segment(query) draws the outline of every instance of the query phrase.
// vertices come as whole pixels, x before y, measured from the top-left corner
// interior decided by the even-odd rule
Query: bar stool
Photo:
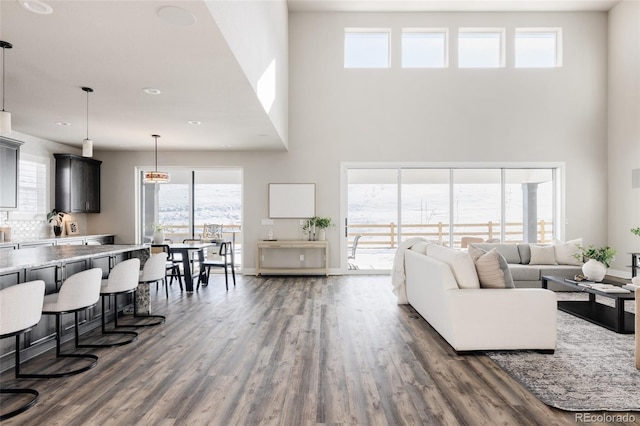
[[[138,284],[144,284],[148,285],[152,283],[157,283],[165,280],[166,274],[167,253],[163,252],[152,254],[147,260],[144,265],[142,271],[139,272],[138,280]],[[131,325],[135,327],[142,327],[160,325],[167,319],[162,315],[138,314],[136,306],[134,304],[134,317],[139,318],[155,318],[159,320],[151,323]]]
[[[20,362],[20,335],[32,329],[41,319],[45,288],[45,282],[41,280],[36,280],[8,287],[0,291],[0,338],[15,336],[16,344],[15,352],[16,376],[18,371],[17,367]],[[22,388],[0,388],[0,394],[29,394],[33,396],[27,403],[8,413],[0,415],[0,421],[13,417],[27,410],[39,400],[39,393],[36,389]]]
[[[92,359],[92,363],[86,366],[72,370],[59,373],[19,373],[20,364],[16,364],[16,376],[27,378],[54,378],[65,377],[85,372],[97,365],[98,357],[92,354],[62,353],[60,349],[62,334],[61,316],[66,313],[75,313],[75,327],[76,347],[79,347],[78,342],[78,312],[82,311],[94,306],[99,299],[102,270],[98,268],[93,268],[75,274],[66,279],[61,286],[59,292],[44,296],[42,314],[56,316],[56,358]]]
[[[100,294],[102,301],[101,329],[103,335],[114,335],[131,336],[127,339],[112,343],[87,343],[79,344],[78,347],[111,347],[120,346],[131,343],[137,339],[138,333],[131,331],[118,331],[106,329],[106,303],[113,295],[114,319],[114,329],[132,326],[128,325],[118,325],[118,313],[117,296],[120,294],[135,293],[138,283],[138,273],[141,261],[137,258],[133,258],[116,264],[110,272],[107,279],[101,281]]]

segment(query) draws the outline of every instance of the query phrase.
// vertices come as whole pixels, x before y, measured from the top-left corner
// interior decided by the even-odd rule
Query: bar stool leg
[[[78,374],[89,370],[97,365],[98,356],[91,354],[77,354],[61,353],[61,340],[62,334],[61,317],[63,312],[53,314],[56,316],[56,358],[92,359],[93,361],[89,365],[76,369],[60,373],[20,373],[20,367],[18,363],[16,363],[16,377],[21,378],[60,378]],[[75,312],[75,325],[77,330],[78,325],[77,316],[77,312]],[[50,313],[44,312],[42,314],[48,314]],[[16,352],[19,352],[17,347]]]
[[[39,393],[37,390],[29,388],[16,388],[10,389],[2,388],[0,390],[0,394],[16,395],[29,394],[33,396],[30,400],[13,411],[0,415],[0,422],[13,417],[31,408],[39,399]],[[15,338],[16,342],[15,358],[16,366],[15,364],[16,378],[19,371],[20,353],[20,334],[16,334]]]
[[[114,331],[118,328],[129,327],[127,326],[118,326],[117,294],[102,294],[102,301],[101,330],[103,335],[112,335],[131,336],[129,339],[113,343],[80,343],[79,338],[77,315],[76,312],[76,328],[75,343],[77,348],[101,348],[122,346],[136,341],[138,337],[138,333],[133,331]],[[112,295],[114,299],[114,311],[115,315],[114,322],[114,330],[106,330],[106,300],[111,298]]]

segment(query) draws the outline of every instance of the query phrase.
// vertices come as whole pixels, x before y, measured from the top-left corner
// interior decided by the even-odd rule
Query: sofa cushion
[[[514,281],[539,281],[541,276],[540,272],[541,268],[533,266],[528,265],[510,264],[509,267],[512,277]]]
[[[495,248],[487,252],[475,247],[469,247],[469,253],[475,264],[481,288],[515,288],[509,269],[508,264],[502,255],[499,254]]]
[[[422,254],[426,254],[427,246],[427,245],[430,244],[425,241],[417,241],[410,247],[410,251],[411,250],[418,252]]]
[[[434,244],[427,245],[427,255],[448,264],[456,279],[459,288],[463,289],[480,288],[480,285],[474,263],[468,253],[454,250],[449,248]]]
[[[573,257],[582,253],[579,247],[582,246],[583,242],[582,237],[577,239],[571,240],[566,242],[556,239],[553,240],[553,244],[555,252],[556,262],[561,265],[572,265],[581,266],[583,263],[580,255],[580,258]]]
[[[530,247],[531,252],[531,256],[530,265],[557,265],[555,257],[555,250],[553,246],[531,244]]]
[[[509,264],[514,263],[521,263],[521,259],[517,247],[518,246],[514,244],[492,243],[472,243],[470,244],[487,252],[494,248],[504,257]]]
[[[530,245],[527,243],[519,243],[517,245],[521,260],[520,264],[525,264],[525,265],[530,263],[531,256]]]
[[[577,266],[567,265],[559,265],[555,266],[543,266],[539,267],[540,271],[540,276],[556,276],[568,278],[573,278],[577,274],[581,274],[582,272],[581,267]]]
[[[500,287],[490,287],[493,288],[515,288],[514,281],[511,274],[508,262],[506,260],[496,249],[493,249],[488,252],[479,248],[469,246],[469,253],[473,260],[476,265],[476,270],[477,270],[481,287],[486,288],[490,288],[483,284],[483,280],[478,267],[477,258],[484,254],[495,250],[498,255],[498,265],[502,272],[503,276],[504,284]]]

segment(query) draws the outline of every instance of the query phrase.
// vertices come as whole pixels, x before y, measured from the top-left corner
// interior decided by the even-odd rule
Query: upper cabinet
[[[100,169],[101,161],[96,160],[71,154],[54,154],[56,161],[55,206],[56,210],[71,213],[100,213]]]
[[[18,196],[19,150],[23,142],[0,136],[0,210],[10,210],[17,209],[18,205]]]

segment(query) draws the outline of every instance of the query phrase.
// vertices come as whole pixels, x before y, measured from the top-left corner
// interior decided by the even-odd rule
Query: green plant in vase
[[[590,259],[582,266],[583,273],[589,280],[598,281],[602,281],[605,275],[607,270],[610,266],[611,261],[615,259],[616,250],[613,249],[608,246],[600,247],[597,248],[592,245],[586,248],[579,246],[580,252],[573,256],[580,260],[584,258]]]
[[[61,236],[62,232],[62,226],[63,220],[65,213],[55,210],[57,209],[52,209],[47,215],[47,219],[49,223],[55,222],[53,226],[54,235],[57,237]]]
[[[320,240],[324,241],[325,239],[326,241],[326,228],[327,228],[333,225],[331,218],[321,217],[316,217],[315,220],[315,226],[320,229]]]

